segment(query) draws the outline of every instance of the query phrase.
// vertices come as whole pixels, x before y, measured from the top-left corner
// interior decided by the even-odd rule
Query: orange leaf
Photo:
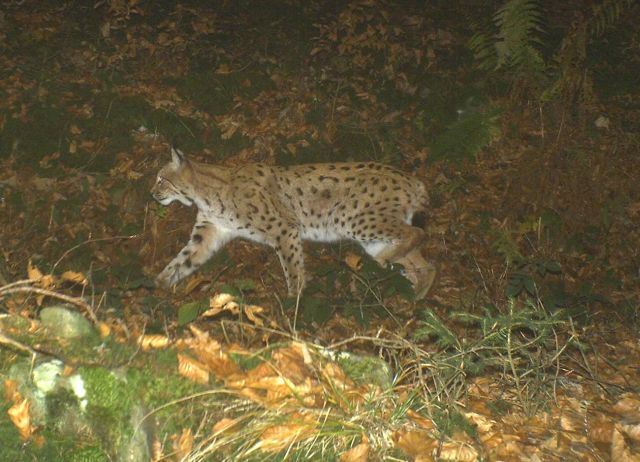
[[[4,394],[5,400],[10,401],[16,401],[20,399],[20,395],[17,392],[17,382],[13,380],[9,379],[4,379]]]
[[[186,460],[186,458],[193,448],[194,438],[190,428],[183,429],[183,430],[180,436],[173,443],[173,447],[177,457],[177,460]]]
[[[209,371],[205,365],[187,356],[180,354],[177,355],[178,361],[178,370],[179,374],[197,383],[205,384],[209,382]]]
[[[272,427],[263,432],[256,446],[264,451],[271,452],[279,451],[288,447],[296,442],[306,439],[312,436],[315,430],[315,423],[309,419],[303,419],[298,421]]]
[[[347,265],[350,269],[354,271],[358,271],[361,268],[362,264],[362,260],[361,256],[352,253],[348,253],[345,258],[344,260]]]
[[[367,462],[370,446],[366,437],[363,437],[363,442],[352,448],[344,453],[340,457],[340,462]]]
[[[222,433],[237,425],[240,421],[240,419],[223,418],[215,423],[212,428],[212,432],[215,436]]]
[[[89,283],[83,273],[71,271],[65,271],[61,276],[62,280],[64,281],[76,283],[85,286]]]
[[[28,279],[38,281],[42,279],[43,275],[38,268],[32,265],[32,261],[30,259],[28,262],[27,271]]]
[[[138,343],[141,347],[143,351],[147,351],[151,349],[162,349],[167,347],[171,342],[169,338],[163,335],[143,335],[138,338]]]
[[[430,456],[433,450],[436,446],[437,442],[428,436],[425,432],[412,430],[413,431],[399,431],[394,436],[395,446],[401,449],[404,453],[413,458],[416,458],[420,456]]]
[[[27,439],[32,435],[34,428],[31,424],[30,408],[30,404],[26,397],[24,399],[17,401],[7,412],[12,422],[18,430],[23,440]]]
[[[99,322],[97,326],[101,338],[104,338],[109,336],[111,332],[111,327],[107,324],[103,322]]]

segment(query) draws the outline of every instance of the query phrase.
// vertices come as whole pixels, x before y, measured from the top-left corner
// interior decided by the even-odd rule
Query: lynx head
[[[192,205],[193,200],[189,195],[192,188],[190,184],[191,168],[189,161],[180,150],[171,147],[172,160],[160,169],[158,173],[156,182],[151,191],[153,197],[163,205],[167,205],[176,200],[187,206]]]

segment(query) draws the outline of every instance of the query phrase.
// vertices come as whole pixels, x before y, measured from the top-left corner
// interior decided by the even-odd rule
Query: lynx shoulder
[[[157,277],[156,282],[162,286],[172,286],[199,268],[217,251],[230,240],[240,237],[270,246],[275,250],[283,269],[289,295],[295,295],[304,288],[305,278],[302,240],[329,242],[346,239],[354,240],[380,264],[399,263],[405,267],[405,276],[412,282],[417,298],[423,297],[432,286],[436,269],[422,257],[420,246],[425,237],[423,230],[411,225],[414,214],[426,208],[428,197],[424,184],[417,179],[389,166],[373,162],[316,164],[282,167],[254,164],[231,168],[202,163],[187,159],[181,151],[172,148],[172,160],[160,170],[152,190],[153,197],[163,205],[176,201],[188,206],[195,205],[199,211],[188,243]]]

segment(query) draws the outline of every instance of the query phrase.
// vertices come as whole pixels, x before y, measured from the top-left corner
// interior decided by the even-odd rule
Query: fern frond
[[[455,122],[450,125],[445,132],[436,138],[431,146],[431,155],[428,160],[431,162],[443,159],[452,160],[459,160],[475,156],[480,150],[489,144],[500,136],[500,131],[499,116],[501,111],[495,108],[484,112],[478,111],[464,114]]]
[[[543,18],[541,2],[537,0],[509,0],[494,16],[494,21],[499,30],[495,43],[497,58],[496,68],[507,66],[519,66],[527,63],[533,58],[535,64],[541,63],[542,59],[534,47],[541,44],[539,36],[543,33]]]
[[[480,69],[487,70],[495,69],[497,64],[497,55],[495,45],[496,41],[495,37],[496,33],[491,30],[492,24],[484,28],[484,30],[475,33],[468,42],[468,47],[474,52],[474,58]]]
[[[624,11],[628,8],[632,6],[635,0],[605,0],[600,4],[594,6],[592,12],[592,18],[589,29],[589,32],[592,37],[600,37],[606,30],[617,22]]]

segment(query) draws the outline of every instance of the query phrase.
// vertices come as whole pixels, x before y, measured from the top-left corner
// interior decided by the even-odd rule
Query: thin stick
[[[90,305],[78,298],[72,297],[49,290],[40,288],[30,287],[14,287],[8,289],[0,288],[0,297],[12,294],[13,293],[33,293],[60,299],[66,302],[76,305],[85,310],[94,325],[98,325],[99,322]]]
[[[56,268],[63,259],[72,252],[82,246],[92,243],[106,241],[128,239],[132,239],[140,236],[136,234],[137,235],[120,236],[116,236],[110,237],[89,239],[74,246],[69,249],[62,254],[60,258],[56,261],[52,268],[51,272],[55,271]]]

